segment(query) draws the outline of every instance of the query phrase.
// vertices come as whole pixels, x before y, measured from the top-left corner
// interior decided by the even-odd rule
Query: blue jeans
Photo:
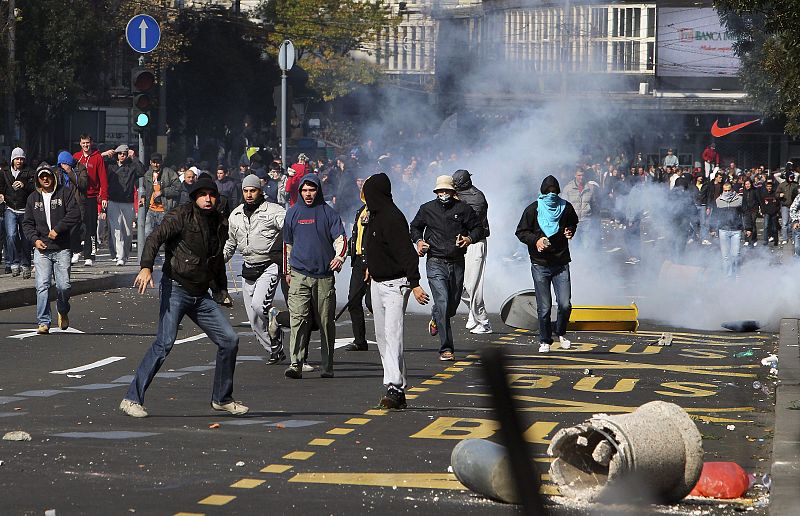
[[[184,315],[188,315],[218,347],[212,397],[212,401],[222,404],[232,401],[233,379],[239,341],[238,336],[231,326],[227,317],[207,292],[200,296],[192,296],[178,283],[163,275],[160,287],[160,302],[159,321],[156,339],[139,364],[135,376],[124,398],[143,405],[145,392],[173,347],[177,334],[178,326]]]
[[[791,228],[791,224],[789,214],[789,206],[781,206],[781,222],[780,241],[789,241],[789,232]]]
[[[800,231],[796,230],[793,230],[794,250],[794,254],[795,258],[800,258]]]
[[[553,343],[553,332],[558,337],[566,334],[567,325],[571,312],[571,286],[569,265],[553,266],[546,266],[533,263],[531,267],[534,284],[539,325],[540,342],[549,344]],[[551,316],[552,303],[551,286],[555,292],[557,307],[557,316],[555,328],[552,327]]]
[[[163,220],[166,212],[159,212],[148,210],[146,214],[145,231],[145,238],[147,238],[153,231]]]
[[[736,274],[739,265],[741,244],[741,231],[735,230],[728,230],[720,229],[719,233],[723,270],[728,277],[732,277]]]
[[[5,226],[6,248],[7,255],[6,260],[6,265],[18,270],[21,264],[24,267],[30,267],[31,263],[31,245],[25,237],[22,228],[22,221],[25,214],[19,214],[7,207],[4,218]]]
[[[71,307],[69,302],[71,286],[70,281],[71,258],[72,254],[69,249],[58,251],[42,251],[34,249],[34,264],[36,269],[35,282],[37,297],[37,324],[51,326],[51,312],[49,298],[49,291],[54,275],[57,294],[57,312],[67,315]]]
[[[692,227],[692,237],[698,240],[708,240],[709,236],[709,227],[707,211],[707,206],[695,206],[696,213],[691,225]]]
[[[426,260],[426,272],[434,303],[432,310],[432,318],[437,325],[440,342],[440,353],[447,351],[454,351],[454,345],[450,319],[454,316],[459,305],[463,288],[465,265],[464,261],[450,262],[440,259],[431,257]]]

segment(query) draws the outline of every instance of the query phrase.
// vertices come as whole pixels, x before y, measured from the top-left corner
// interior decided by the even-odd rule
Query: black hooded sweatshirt
[[[488,203],[483,192],[473,185],[471,178],[471,174],[465,170],[458,170],[452,175],[455,189],[460,200],[468,204],[474,210],[481,221],[483,232],[482,238],[487,238],[490,234],[488,220]]]
[[[518,239],[527,246],[532,263],[547,266],[558,266],[568,264],[571,260],[568,243],[569,242],[564,233],[565,228],[569,228],[575,231],[578,224],[578,217],[573,207],[568,200],[559,220],[559,230],[553,235],[549,237],[550,246],[542,252],[537,251],[536,242],[545,235],[539,224],[537,219],[538,201],[534,201],[524,211],[515,233]],[[556,193],[560,193],[560,187],[556,178],[548,175],[543,181],[541,188],[542,194],[551,186],[556,187]]]
[[[419,287],[420,275],[418,268],[419,258],[413,247],[407,221],[403,214],[393,202],[391,192],[391,182],[386,174],[378,173],[367,179],[363,186],[363,192],[370,215],[366,245],[367,266],[371,277],[377,281],[387,281],[403,277],[407,278],[411,288]]]

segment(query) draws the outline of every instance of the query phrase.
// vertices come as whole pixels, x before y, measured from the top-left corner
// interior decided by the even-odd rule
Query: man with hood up
[[[540,353],[550,352],[553,333],[558,337],[562,348],[568,349],[572,343],[565,338],[567,324],[571,313],[571,289],[569,263],[570,262],[569,241],[574,236],[579,220],[574,208],[569,202],[559,197],[560,187],[556,178],[550,174],[542,181],[539,198],[525,209],[516,230],[516,236],[523,243],[527,245],[531,259],[539,325]],[[551,286],[555,292],[557,305],[557,321],[554,329],[551,322],[551,309],[552,305]]]
[[[431,336],[439,335],[440,345],[440,361],[454,361],[454,348],[451,321],[459,305],[464,283],[465,257],[468,246],[483,239],[484,229],[478,216],[470,206],[457,198],[452,176],[442,175],[437,177],[434,189],[435,199],[422,205],[410,225],[411,240],[416,243],[418,256],[428,255],[426,263],[426,271],[434,302],[429,329]]]
[[[743,228],[743,205],[742,198],[733,188],[732,182],[728,181],[723,184],[723,191],[715,201],[714,214],[719,232],[720,246],[722,258],[723,272],[730,278],[735,277],[738,270],[741,245],[741,236]]]
[[[384,371],[383,383],[388,390],[380,402],[382,408],[401,409],[406,407],[405,390],[406,386],[405,365],[403,354],[403,319],[409,293],[413,293],[418,303],[424,306],[429,301],[428,295],[419,284],[418,257],[412,246],[408,223],[402,213],[393,202],[391,192],[391,182],[386,174],[380,173],[369,177],[363,185],[363,192],[370,216],[366,241],[366,253],[367,269],[364,279],[371,278],[371,293],[377,344],[380,354]]]
[[[469,311],[466,327],[472,334],[490,334],[492,330],[485,307],[483,296],[483,288],[487,251],[487,244],[486,239],[490,234],[488,219],[488,204],[482,191],[475,187],[472,182],[470,173],[466,170],[460,169],[453,174],[453,182],[459,199],[467,204],[474,210],[480,221],[483,232],[482,238],[468,247],[465,258],[464,287],[460,299],[466,304]]]
[[[84,201],[88,185],[88,175],[85,166],[81,165],[75,166],[75,161],[72,155],[66,151],[61,151],[58,156],[56,172],[59,172],[57,182],[64,187],[73,189],[80,213],[81,217],[81,222],[72,229],[70,236],[70,247],[72,252],[71,263],[75,264],[78,262],[82,248],[81,244],[82,238],[89,238],[88,235],[84,237],[85,231],[83,228],[84,212]]]
[[[334,272],[340,271],[346,256],[347,247],[344,226],[336,211],[325,203],[320,178],[315,174],[305,174],[298,186],[298,201],[287,211],[283,228],[284,252],[284,269],[289,288],[287,303],[291,318],[291,328],[290,345],[291,363],[284,373],[287,378],[302,379],[302,368],[308,345],[312,321],[318,321],[321,340],[321,377],[333,378],[333,359],[335,335],[335,305],[336,301]]]
[[[44,164],[37,169],[37,188],[27,199],[22,226],[27,240],[34,243],[34,265],[36,269],[37,313],[38,334],[49,334],[51,319],[49,289],[54,275],[57,294],[58,325],[60,329],[67,329],[69,325],[68,314],[70,310],[70,268],[71,262],[70,233],[80,222],[80,211],[76,198],[75,190],[59,184],[58,175],[55,170]]]

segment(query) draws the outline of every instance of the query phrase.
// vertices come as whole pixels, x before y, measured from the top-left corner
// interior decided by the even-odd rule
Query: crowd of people
[[[242,255],[241,290],[249,322],[271,365],[289,360],[284,376],[298,380],[315,369],[308,363],[310,333],[319,330],[322,346],[320,376],[333,379],[336,307],[335,278],[349,257],[351,270],[346,309],[350,315],[354,338],[345,351],[367,351],[364,306],[374,315],[377,345],[384,368],[383,407],[404,409],[406,381],[403,354],[403,316],[411,294],[421,305],[433,300],[428,332],[439,340],[439,359],[451,362],[456,352],[451,321],[461,303],[468,309],[466,329],[478,335],[493,332],[482,298],[489,232],[487,199],[462,164],[472,162],[472,153],[413,155],[401,149],[378,151],[371,140],[334,159],[312,158],[302,152],[288,167],[264,148],[246,147],[236,169],[191,162],[168,168],[158,152],[151,155],[146,166],[126,144],[99,153],[89,135],[81,135],[78,153],[60,152],[54,166],[43,162],[27,168],[24,149],[16,148],[0,179],[4,218],[6,273],[28,279],[35,264],[39,334],[49,333],[51,318],[47,291],[55,277],[59,328],[69,327],[69,273],[72,264],[95,265],[98,249],[107,241],[112,261],[121,266],[129,260],[136,211],[145,210],[145,236],[136,287],[142,292],[153,283],[152,274],[160,249],[164,248],[157,338],[141,362],[120,408],[128,415],[145,418],[144,394],[173,346],[181,319],[188,315],[219,346],[211,407],[234,414],[245,414],[249,408],[233,399],[233,376],[239,338],[218,306],[231,306],[225,265],[237,251]],[[698,166],[682,166],[671,149],[659,164],[646,163],[639,153],[630,161],[623,154],[556,170],[543,181],[537,197],[523,212],[515,234],[529,254],[540,312],[540,352],[548,352],[555,338],[564,349],[571,345],[565,334],[570,311],[569,248],[600,249],[603,221],[624,230],[629,264],[640,261],[642,222],[653,209],[670,228],[670,247],[677,256],[689,245],[706,246],[718,239],[724,273],[736,275],[741,246],[784,245],[793,239],[795,255],[800,255],[800,201],[793,163],[774,173],[760,167],[740,171],[732,161],[724,168],[712,144]],[[419,259],[423,256],[431,296],[420,286]],[[550,325],[551,287],[556,295],[557,324]],[[273,304],[279,286],[289,310],[281,311]],[[654,205],[647,197],[653,192],[666,202]],[[284,328],[288,331],[288,355],[284,343]]]

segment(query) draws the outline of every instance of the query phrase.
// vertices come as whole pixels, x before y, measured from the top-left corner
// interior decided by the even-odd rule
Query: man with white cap
[[[25,167],[25,151],[18,147],[13,149],[11,156],[11,166],[0,174],[0,203],[6,203],[4,220],[6,241],[6,266],[14,277],[22,274],[23,279],[29,279],[31,275],[31,245],[26,238],[22,229],[22,223],[28,197],[35,189],[35,180],[34,173],[29,169]]]
[[[145,175],[145,170],[140,161],[134,157],[134,151],[129,149],[127,145],[121,144],[115,150],[116,160],[109,165],[107,170],[108,194],[109,199],[107,217],[111,237],[109,246],[112,258],[118,266],[124,265],[130,252],[132,237],[132,225],[134,214],[134,194],[138,179]]]
[[[224,247],[224,257],[226,262],[231,258],[238,247],[244,259],[242,266],[242,291],[249,322],[258,342],[270,353],[269,364],[281,363],[286,357],[282,343],[282,331],[278,330],[271,336],[267,330],[273,299],[280,281],[279,264],[282,260],[283,248],[282,232],[286,210],[280,205],[267,201],[262,194],[260,178],[251,173],[242,180],[242,197],[244,202],[233,210],[228,221],[228,238]]]
[[[427,254],[426,271],[434,303],[429,329],[431,336],[440,335],[440,360],[447,361],[454,360],[454,346],[450,319],[454,316],[459,305],[463,288],[465,267],[465,254],[469,245],[482,239],[484,231],[480,218],[470,206],[457,198],[452,176],[442,175],[437,177],[435,188],[436,199],[422,205],[410,225],[411,240],[416,244],[418,256]]]

